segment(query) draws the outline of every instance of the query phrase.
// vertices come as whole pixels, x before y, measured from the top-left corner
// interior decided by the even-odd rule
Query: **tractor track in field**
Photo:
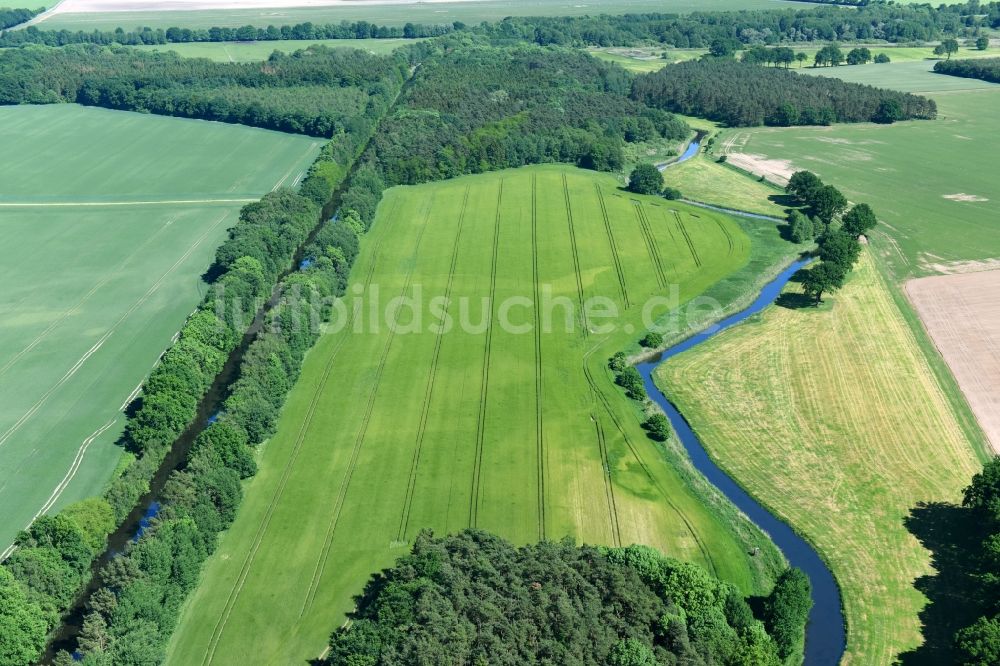
[[[492,253],[490,285],[490,311],[484,348],[484,357],[481,386],[479,416],[477,424],[475,460],[473,471],[472,490],[470,498],[469,526],[475,528],[478,520],[478,509],[481,490],[481,473],[484,443],[486,413],[489,378],[489,368],[491,352],[498,255],[502,197],[503,193],[503,178],[501,177],[498,190]]]
[[[395,329],[391,328],[376,369],[373,385],[368,397],[361,425],[358,432],[347,471],[340,487],[332,518],[328,527],[324,545],[319,558],[302,608],[300,612],[300,618],[311,608],[327,563],[343,508],[371,420],[381,380],[392,344],[395,339]],[[424,219],[413,248],[413,261],[408,270],[404,286],[400,293],[400,297],[404,297],[410,288],[422,239],[427,228],[435,197],[433,192],[428,203]]]
[[[672,209],[676,224],[686,243],[696,266],[700,268],[702,267],[702,263],[691,237],[678,211]]]
[[[667,280],[663,266],[662,260],[656,242],[641,202],[633,201],[635,213],[640,227],[641,234],[645,242],[652,266],[656,275],[658,284],[662,288],[667,287]]]
[[[60,324],[76,312],[105,285],[113,278],[120,273],[129,262],[153,241],[162,234],[164,230],[172,224],[177,218],[173,217],[166,220],[162,226],[154,233],[149,236],[141,243],[111,271],[106,274],[85,294],[72,306],[64,311],[26,346],[7,361],[0,369],[0,376],[2,376],[26,354],[33,350],[39,344]]]
[[[622,543],[613,483],[610,460],[608,453],[605,432],[597,414],[593,414],[598,444],[602,462],[605,490],[609,511],[609,519],[612,530],[613,545],[620,548]]]
[[[586,309],[584,305],[584,294],[577,241],[575,231],[575,227],[572,210],[571,199],[568,186],[568,181],[566,175],[562,173],[562,181],[565,206],[567,217],[577,291],[578,303],[580,310],[581,325],[584,338],[589,337],[589,325],[586,319]]]
[[[607,397],[599,388],[588,366],[589,356],[598,348],[596,347],[585,355],[583,366],[585,377],[591,389],[611,419],[632,455],[650,481],[664,500],[678,516],[684,524],[705,560],[709,569],[713,575],[718,576],[717,568],[709,550],[702,541],[698,533],[687,517],[671,499],[666,491],[656,479],[646,462],[642,459],[618,417],[615,413]]]
[[[538,506],[538,531],[540,540],[545,540],[545,454],[543,420],[543,369],[541,335],[541,321],[539,285],[540,280],[538,263],[537,220],[537,176],[532,173],[531,184],[531,230],[532,264],[534,291],[534,308],[535,383],[536,411],[536,451]]]
[[[595,183],[595,187],[598,197],[604,223],[612,255],[613,262],[617,276],[624,306],[627,311],[631,306],[628,296],[627,288],[623,270],[617,246],[612,230],[602,189],[599,184]]]
[[[296,462],[333,368],[334,363],[346,341],[346,336],[337,343],[328,360],[320,380],[316,387],[305,416],[301,424],[290,456],[284,468],[278,485],[266,510],[264,518],[254,537],[250,550],[245,558],[236,584],[231,591],[222,615],[216,625],[202,664],[206,666],[213,661],[216,649],[247,578],[277,505],[282,496],[293,467]],[[386,234],[387,225],[373,247],[371,264],[364,283],[366,292],[374,273],[382,243]],[[352,308],[346,329],[350,329],[355,313]],[[398,198],[393,207],[394,212],[398,204]],[[394,215],[390,214],[388,220],[394,219]]]
[[[723,222],[717,218],[714,220],[719,227],[726,239],[728,246],[728,256],[732,256],[735,252],[736,247],[734,239],[730,231],[728,230]]]
[[[444,337],[443,333],[439,333],[436,337],[421,414],[418,427],[415,450],[411,464],[403,510],[397,535],[397,541],[402,542],[408,530],[410,514],[415,488],[417,473],[431,405],[442,343]],[[458,223],[444,296],[446,307],[450,306],[450,301],[459,252],[460,242],[465,219],[471,186],[466,186]]]
[[[38,400],[6,431],[0,437],[0,446],[2,446],[35,415],[48,400],[81,369],[90,357],[97,353],[106,341],[117,331],[118,327],[146,302],[154,293],[158,291],[166,280],[180,265],[184,263],[218,225],[230,215],[226,213],[208,228],[147,290],[140,298],[136,301],[114,322],[88,351],[83,354],[57,382],[44,392]]]

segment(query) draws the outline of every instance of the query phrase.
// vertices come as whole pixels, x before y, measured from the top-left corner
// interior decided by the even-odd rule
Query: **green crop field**
[[[431,24],[443,24],[459,21],[472,25],[485,21],[498,21],[513,15],[536,16],[564,16],[608,13],[717,11],[743,9],[771,9],[777,7],[800,7],[801,3],[779,0],[605,0],[587,3],[568,0],[460,0],[453,2],[414,2],[410,4],[362,4],[352,7],[345,3],[338,6],[246,9],[212,9],[177,11],[145,11],[70,13],[55,13],[37,25],[42,29],[111,30],[117,27],[131,29],[139,26],[162,27],[259,26],[292,24],[310,21],[314,23],[334,23],[363,20],[380,25],[401,26],[408,22]]]
[[[1000,183],[992,169],[983,167],[995,158],[995,138],[1000,130],[1000,86],[976,82],[990,89],[932,94],[939,107],[939,118],[934,121],[911,121],[887,126],[866,124],[802,128],[765,128],[731,131],[726,134],[738,151],[790,161],[795,169],[810,169],[845,192],[850,200],[872,203],[886,227],[872,239],[895,280],[973,266],[967,262],[983,262],[1000,256]]]
[[[430,528],[442,534],[475,525],[521,543],[570,535],[581,542],[611,544],[645,543],[704,566],[747,591],[766,589],[777,556],[744,520],[700,490],[678,455],[676,465],[640,430],[641,412],[615,387],[605,362],[615,351],[635,344],[647,299],[678,285],[680,303],[707,291],[726,303],[748,296],[761,272],[788,258],[791,249],[768,223],[749,224],[681,204],[621,192],[614,177],[561,166],[545,165],[388,190],[354,271],[347,300],[365,299],[315,346],[282,414],[277,435],[264,446],[259,473],[248,485],[239,515],[205,568],[201,584],[186,607],[168,651],[170,663],[299,663],[317,656],[368,576],[407,551],[418,530]],[[372,324],[370,309],[377,289],[379,313],[397,296],[419,297],[424,306],[417,333]],[[621,312],[618,318],[564,321],[566,311],[601,296]],[[432,299],[446,295],[454,329],[439,335],[430,332]],[[747,557],[752,545],[764,543],[763,556]],[[545,302],[557,304],[549,319]],[[409,308],[400,321],[415,321]]]
[[[223,62],[248,62],[266,60],[275,50],[289,53],[315,45],[320,45],[335,48],[356,48],[379,54],[385,54],[407,44],[421,41],[418,39],[361,39],[357,40],[293,40],[250,42],[198,42],[140,46],[134,48],[142,50],[173,51],[184,57],[200,57]]]
[[[933,72],[933,68],[936,60],[913,60],[880,65],[872,64],[853,66],[825,67],[816,68],[808,67],[797,70],[803,73],[838,78],[845,81],[921,94],[929,94],[973,90],[998,90],[997,85],[975,79],[950,76]]]
[[[922,641],[918,613],[926,600],[914,587],[914,578],[932,573],[930,554],[906,528],[905,519],[918,502],[956,501],[980,462],[949,405],[950,401],[870,255],[866,254],[846,287],[823,308],[794,310],[773,306],[760,315],[662,366],[656,379],[699,434],[711,455],[737,480],[816,545],[833,570],[842,589],[849,631],[846,663],[885,664]]]
[[[1,170],[0,223],[5,240],[0,246],[0,312],[0,455],[0,551],[42,510],[54,509],[98,492],[113,470],[121,451],[114,443],[124,424],[121,408],[199,300],[203,286],[200,279],[241,206],[282,182],[289,184],[309,165],[319,146],[319,140],[227,125],[65,105],[0,107],[0,142],[5,147]]]

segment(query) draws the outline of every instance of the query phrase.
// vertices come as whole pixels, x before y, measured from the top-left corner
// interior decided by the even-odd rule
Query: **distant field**
[[[848,650],[844,664],[885,664],[922,641],[918,613],[926,601],[914,587],[914,578],[932,573],[930,554],[904,526],[909,512],[920,502],[957,501],[971,474],[978,470],[978,459],[949,406],[948,399],[872,258],[866,254],[845,289],[822,308],[792,310],[774,306],[761,315],[666,363],[656,379],[699,434],[713,458],[731,475],[817,546],[841,584],[848,625]]]
[[[774,159],[790,160],[792,168],[812,170],[844,191],[851,200],[872,203],[887,228],[875,237],[875,246],[897,280],[947,271],[957,263],[965,270],[973,267],[967,262],[984,262],[1000,256],[1000,182],[991,168],[982,167],[995,161],[995,138],[1000,130],[1000,86],[992,84],[988,90],[933,94],[940,108],[938,121],[914,121],[885,126],[867,124],[801,128],[762,128],[729,131],[725,134],[733,141],[733,150]]]
[[[613,176],[548,165],[389,190],[355,269],[351,294],[380,292],[383,304],[399,295],[450,296],[456,328],[444,335],[428,334],[426,314],[419,334],[392,334],[386,327],[363,334],[342,331],[324,336],[311,353],[281,418],[277,435],[265,445],[259,474],[248,486],[240,513],[213,556],[170,644],[169,664],[301,663],[319,654],[368,576],[406,552],[418,530],[430,527],[440,534],[476,525],[521,543],[570,535],[586,543],[645,543],[701,565],[748,591],[767,585],[754,571],[767,557],[748,558],[749,543],[732,531],[746,526],[709,508],[639,427],[641,414],[612,383],[605,359],[635,342],[645,299],[676,283],[685,302],[752,262],[755,275],[781,260],[790,248],[769,224],[742,227],[733,219],[683,205],[621,193]],[[547,333],[543,308],[518,305],[510,315],[515,324],[543,322],[525,334],[498,324],[510,297],[544,301],[549,285],[553,296],[574,304],[599,295],[628,307],[613,332],[597,332],[598,320],[574,321],[568,331],[559,305]],[[482,298],[494,299],[489,330],[465,331],[458,327],[464,301],[471,300],[466,321],[483,322]],[[715,294],[729,303],[754,287],[744,275]]]
[[[241,206],[283,182],[289,185],[308,165],[320,145],[318,140],[228,125],[66,105],[0,107],[0,141],[5,149],[0,171],[0,224],[5,238],[0,251],[0,391],[0,552],[40,509],[54,509],[100,491],[122,451],[113,445],[125,422],[120,409],[201,297],[201,277]]]
[[[937,60],[912,60],[889,64],[811,68],[801,68],[801,73],[838,78],[845,81],[921,94],[928,94],[972,90],[995,90],[1000,89],[997,84],[993,84],[979,80],[950,76],[933,72],[933,67]]]
[[[200,57],[222,62],[248,62],[265,60],[275,51],[290,53],[316,44],[332,48],[356,48],[379,54],[388,53],[406,44],[421,41],[417,39],[362,39],[360,40],[293,40],[250,42],[197,42],[142,46],[134,47],[141,50],[162,51],[173,51],[184,57]]]
[[[600,59],[618,64],[628,70],[639,73],[657,71],[666,65],[698,58],[708,52],[703,49],[668,49],[648,47],[636,48],[613,47],[588,49],[590,54]]]
[[[140,11],[81,13],[55,13],[38,25],[48,29],[113,29],[120,26],[129,29],[139,26],[161,27],[258,26],[292,24],[305,22],[324,23],[364,20],[381,25],[402,25],[407,22],[437,24],[459,21],[471,24],[487,21],[497,21],[512,15],[543,15],[554,16],[598,14],[602,13],[619,14],[634,12],[685,12],[742,9],[765,9],[779,7],[799,7],[801,3],[778,0],[607,0],[584,2],[569,0],[460,0],[455,2],[417,2],[410,4],[375,4],[345,2],[337,6],[245,9],[213,9],[177,11]]]

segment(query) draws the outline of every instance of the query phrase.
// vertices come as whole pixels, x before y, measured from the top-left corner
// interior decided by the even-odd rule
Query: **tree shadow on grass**
[[[807,308],[817,308],[818,304],[814,298],[805,294],[797,292],[785,292],[778,296],[774,303],[779,307],[793,310]]]
[[[919,503],[903,521],[907,528],[931,554],[931,563],[937,573],[918,577],[913,586],[927,597],[928,603],[920,613],[924,644],[899,656],[898,663],[904,666],[933,666],[956,663],[953,638],[956,631],[973,623],[981,613],[981,589],[973,575],[977,571],[982,535],[981,521],[972,510],[948,503]]]
[[[797,208],[799,204],[798,200],[792,195],[781,193],[777,193],[768,196],[768,200],[786,209],[786,214],[788,213],[788,209]]]

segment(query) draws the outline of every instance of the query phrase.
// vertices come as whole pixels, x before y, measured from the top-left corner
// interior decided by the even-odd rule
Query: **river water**
[[[811,581],[814,605],[807,625],[804,663],[808,666],[824,666],[838,664],[846,645],[846,633],[839,588],[831,572],[811,545],[755,500],[713,462],[700,441],[682,415],[652,381],[652,372],[663,362],[704,342],[720,332],[759,312],[774,302],[792,275],[808,262],[798,261],[790,266],[764,288],[751,306],[648,360],[636,366],[643,378],[648,395],[663,409],[697,469],[772,539],[792,565],[803,570]]]

